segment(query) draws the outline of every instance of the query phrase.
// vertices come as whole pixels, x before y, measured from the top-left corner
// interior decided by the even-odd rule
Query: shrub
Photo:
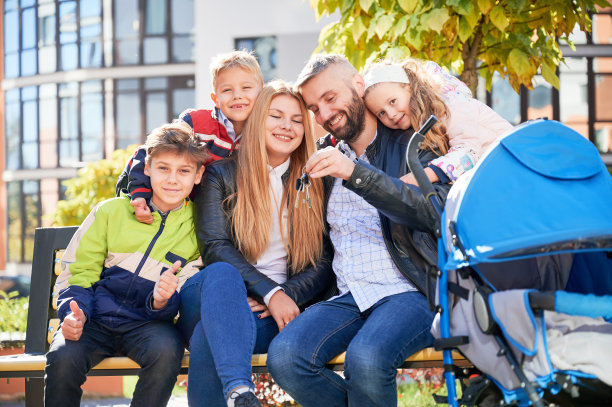
[[[28,307],[28,297],[17,297],[18,293],[15,291],[8,293],[0,290],[0,331],[2,334],[0,341],[22,341],[25,337]]]

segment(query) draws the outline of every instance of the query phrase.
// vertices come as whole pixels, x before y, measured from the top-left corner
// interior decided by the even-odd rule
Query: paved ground
[[[130,399],[126,398],[110,398],[108,399],[86,399],[81,402],[81,407],[129,407]],[[187,407],[188,405],[186,396],[173,396],[166,407]],[[15,402],[0,402],[0,407],[25,407],[25,401]]]

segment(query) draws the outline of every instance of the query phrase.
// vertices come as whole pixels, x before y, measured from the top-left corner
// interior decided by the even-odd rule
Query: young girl
[[[381,62],[371,65],[364,74],[365,88],[365,102],[369,110],[374,113],[381,122],[389,128],[406,130],[412,128],[417,131],[433,113],[439,120],[426,135],[425,146],[432,149],[438,149],[442,156],[432,161],[425,171],[431,181],[436,182],[445,176],[453,181],[476,164],[482,154],[496,138],[513,127],[508,122],[486,105],[473,98],[471,92],[464,83],[451,75],[432,61],[425,62],[412,59],[408,59],[400,64],[387,62]],[[416,181],[411,173],[401,178],[406,182],[416,185]]]
[[[276,334],[300,313],[300,308],[322,296],[332,285],[335,279],[331,266],[331,244],[325,235],[323,208],[323,186],[321,180],[311,179],[309,187],[310,205],[302,201],[306,192],[297,197],[296,183],[308,158],[316,150],[310,115],[300,98],[285,83],[278,81],[264,86],[247,121],[241,146],[235,157],[213,163],[207,167],[204,181],[195,200],[196,232],[205,268],[186,282],[181,292],[179,328],[190,342],[190,359],[188,397],[190,406],[259,406],[251,379],[251,358],[254,353],[266,353],[269,344]]]

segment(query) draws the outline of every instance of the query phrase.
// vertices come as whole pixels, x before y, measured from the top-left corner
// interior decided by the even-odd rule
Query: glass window
[[[19,169],[21,165],[20,160],[21,130],[21,114],[20,91],[19,89],[6,90],[5,97],[5,112],[6,158],[6,169],[12,170]]]
[[[22,22],[21,26],[22,40],[22,49],[28,49],[36,47],[36,17],[34,8],[29,8],[22,11]]]
[[[4,49],[5,53],[9,53],[18,52],[19,48],[19,15],[17,11],[12,11],[4,14]]]
[[[82,144],[82,161],[92,161],[104,158],[104,150],[103,101],[102,82],[98,80],[81,83],[81,90]]]
[[[29,87],[22,90],[23,107],[22,122],[23,136],[21,149],[22,157],[22,167],[28,169],[34,169],[39,167],[38,140],[38,122],[36,119],[38,116],[38,108],[37,91],[36,87]]]
[[[157,90],[162,89],[164,90],[168,88],[168,78],[166,77],[153,77],[149,78],[145,78],[144,82],[145,84],[145,89],[148,90]]]
[[[80,4],[80,13],[81,67],[85,68],[98,67],[102,67],[102,50],[101,35],[102,31],[101,18],[101,4],[100,0],[82,0]]]
[[[117,148],[126,148],[128,145],[140,143],[144,140],[143,132],[141,128],[141,103],[138,89],[131,91],[122,91],[116,93],[116,106]],[[119,89],[134,86],[134,80],[116,80],[116,88]]]
[[[150,35],[155,34],[162,35],[166,33],[166,0],[146,0],[145,7],[145,35]],[[183,9],[183,15],[191,15],[194,13],[186,12],[184,11],[189,9]]]
[[[22,250],[23,246],[22,242],[21,201],[21,182],[9,182],[7,185],[7,202],[8,206],[7,227],[8,231],[7,235],[8,247],[7,260],[11,262],[20,262],[22,259]]]
[[[57,67],[56,48],[55,43],[56,27],[55,4],[45,4],[38,7],[38,32],[39,36],[38,41],[39,52],[38,59],[38,69],[39,73],[48,73],[56,71]]]
[[[61,45],[60,48],[60,69],[67,70],[77,69],[79,61],[77,39],[77,6],[75,1],[66,1],[59,4],[59,41]]]
[[[192,108],[195,104],[195,93],[194,89],[174,89],[172,93],[173,101],[173,117],[179,117],[180,113],[189,108]]]
[[[553,118],[552,95],[552,85],[545,81],[540,75],[533,77],[534,88],[528,92],[528,109],[527,113],[528,115],[527,119],[530,120],[540,118],[546,118],[551,119]]]
[[[491,108],[504,118],[514,125],[521,123],[520,106],[520,97],[514,90],[507,81],[503,79],[496,73],[493,79],[491,88],[492,102]]]
[[[139,26],[140,22],[139,19],[138,0],[115,0],[114,5],[115,38],[116,42],[116,64],[121,65],[139,63],[139,43],[138,39],[140,30]]]
[[[79,161],[79,154],[78,133],[79,129],[78,122],[78,114],[79,110],[78,101],[78,86],[76,82],[64,83],[59,85],[60,108],[60,130],[59,153],[59,162],[61,167],[70,167]]]
[[[168,60],[168,50],[167,39],[164,37],[155,37],[151,38],[145,38],[144,43],[144,51],[143,49],[144,57],[144,64],[155,64],[166,63]]]
[[[41,209],[40,198],[40,190],[39,181],[23,181],[24,207],[24,229],[23,244],[24,256],[22,261],[31,263],[33,254],[34,238],[35,229],[40,226]]]
[[[39,134],[40,164],[41,168],[54,168],[58,166],[57,145],[57,85],[53,84],[44,84],[39,86],[39,128],[40,126]]]
[[[166,93],[156,92],[155,93],[151,92],[146,95],[146,132],[147,134],[152,130],[167,121],[168,113],[168,105],[166,97]]]
[[[266,37],[235,39],[235,49],[243,49],[254,52],[260,66],[263,75],[264,83],[277,77],[276,39],[273,35]]]
[[[606,123],[600,122],[595,124],[595,144],[601,153],[612,153],[612,123]]]
[[[194,52],[193,41],[192,37],[175,37],[172,41],[172,58],[173,62],[187,62],[194,61]]]
[[[186,12],[186,10],[194,10],[194,4],[193,0],[171,0],[171,14],[172,34],[193,34],[194,24],[194,12]]]
[[[567,125],[587,138],[589,133],[588,126],[587,75],[587,62],[586,58],[566,58],[565,63],[559,66],[559,76],[560,80],[559,93],[560,119],[563,123]]]

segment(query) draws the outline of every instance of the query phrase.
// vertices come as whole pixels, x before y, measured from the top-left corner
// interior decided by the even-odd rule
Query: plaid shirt
[[[359,308],[363,312],[381,299],[391,295],[414,290],[416,289],[401,273],[393,261],[387,249],[382,232],[379,214],[376,208],[369,204],[362,197],[342,186],[342,179],[336,179],[333,186],[329,200],[327,212],[327,217],[330,227],[330,236],[335,249],[333,264],[333,269],[336,275],[338,288],[341,295],[351,292]],[[345,153],[353,160],[357,154],[351,150],[346,143],[342,143]],[[365,161],[369,161],[364,153],[359,159]]]

